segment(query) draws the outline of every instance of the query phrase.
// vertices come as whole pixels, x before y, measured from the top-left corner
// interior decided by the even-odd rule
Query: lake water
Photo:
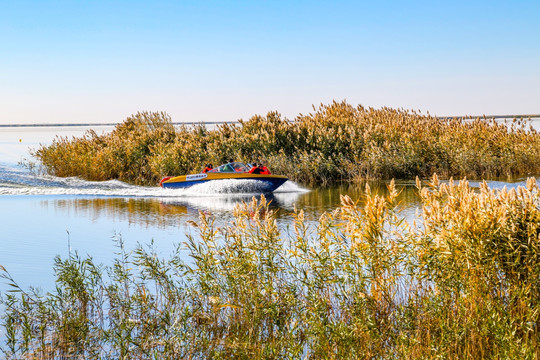
[[[176,245],[186,240],[186,234],[192,230],[185,224],[189,220],[197,220],[200,211],[212,214],[217,218],[218,224],[226,224],[232,217],[232,211],[236,205],[258,195],[255,191],[237,195],[219,194],[215,187],[202,187],[184,190],[167,190],[156,187],[133,186],[118,181],[96,182],[85,181],[75,178],[61,178],[35,175],[18,164],[21,160],[30,158],[29,150],[51,142],[57,136],[82,136],[89,127],[0,127],[0,262],[22,287],[35,286],[50,292],[54,287],[53,263],[56,255],[66,257],[71,250],[92,257],[98,262],[109,264],[117,250],[114,239],[121,237],[128,251],[139,244],[147,244],[153,241],[158,253],[165,257],[172,252]],[[272,205],[277,212],[279,225],[285,230],[291,223],[290,213],[296,208],[304,210],[308,219],[315,220],[324,212],[331,211],[340,205],[340,194],[346,194],[357,200],[363,197],[363,187],[353,185],[311,189],[289,181],[271,196]],[[419,205],[413,182],[398,182],[398,187],[402,189],[400,199],[406,216],[412,219]],[[515,183],[490,181],[490,187],[516,186],[524,184],[525,179],[516,179]],[[385,183],[371,184],[376,191],[385,191]],[[97,133],[108,131],[113,127],[93,127]],[[540,121],[533,121],[534,128],[540,129]],[[0,290],[5,288],[5,284],[0,284]]]

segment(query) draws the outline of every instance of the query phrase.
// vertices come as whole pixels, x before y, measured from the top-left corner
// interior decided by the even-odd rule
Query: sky
[[[412,109],[438,116],[540,114],[540,1],[383,1],[280,1],[96,1],[0,1],[0,124],[85,123],[116,123],[139,111],[165,111],[177,122],[235,121],[276,110],[289,119],[335,100],[375,108],[386,107]]]

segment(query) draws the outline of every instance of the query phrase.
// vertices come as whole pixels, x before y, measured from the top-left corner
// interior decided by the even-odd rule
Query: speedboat
[[[279,175],[255,174],[249,173],[250,167],[243,163],[239,162],[231,162],[210,170],[205,173],[178,176],[170,177],[172,176],[165,177],[160,181],[160,186],[167,189],[182,188],[187,188],[199,184],[210,182],[216,182],[226,180],[233,180],[233,185],[235,182],[250,183],[254,183],[260,192],[272,192],[288,180],[287,176]]]

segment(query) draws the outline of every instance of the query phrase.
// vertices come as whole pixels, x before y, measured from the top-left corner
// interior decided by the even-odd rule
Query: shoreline
[[[116,126],[122,123],[120,122],[118,123],[66,123],[28,124],[0,124],[0,128],[7,128],[36,127],[88,127],[111,126]],[[186,125],[197,125],[201,124],[206,125],[217,125],[234,123],[236,122],[225,121],[221,122],[217,121],[210,122],[173,122],[172,124],[173,126]]]
[[[447,116],[435,116],[434,118],[441,120],[460,119],[481,119],[483,118],[487,120],[492,119],[521,119],[540,120],[540,114],[519,114],[515,115],[477,115]],[[26,124],[0,124],[0,128],[19,127],[58,127],[99,126],[117,126],[123,122],[117,122],[115,123],[48,123],[42,124],[38,123]],[[237,121],[212,121],[196,122],[192,121],[186,122],[172,122],[173,126],[182,125],[197,125],[201,124],[206,125],[216,125],[238,123],[238,119]]]

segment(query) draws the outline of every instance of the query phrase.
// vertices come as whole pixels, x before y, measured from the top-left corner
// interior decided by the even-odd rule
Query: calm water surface
[[[89,128],[85,127],[38,127],[34,128],[0,128],[0,262],[23,287],[36,286],[48,291],[54,289],[54,279],[52,267],[56,254],[65,257],[70,250],[93,257],[96,261],[109,264],[116,250],[114,238],[122,238],[128,251],[139,244],[148,244],[153,240],[158,253],[166,256],[172,252],[176,245],[186,240],[186,234],[193,230],[185,224],[189,220],[197,220],[200,211],[215,215],[219,224],[227,224],[231,218],[234,207],[243,201],[249,201],[257,192],[235,195],[218,194],[219,188],[205,187],[194,190],[165,190],[158,187],[147,187],[133,186],[117,181],[91,182],[73,178],[59,178],[35,175],[17,164],[24,159],[30,159],[29,148],[36,148],[41,144],[48,144],[57,136],[80,136]],[[364,188],[355,186],[342,186],[330,188],[307,188],[292,182],[288,182],[269,198],[278,214],[278,223],[285,231],[291,223],[290,213],[296,208],[304,210],[308,219],[315,220],[324,212],[333,211],[340,203],[340,194],[346,194],[355,199],[362,199]],[[413,219],[419,205],[413,182],[398,182],[398,187],[402,189],[400,199],[405,217]],[[522,185],[525,179],[516,179],[515,182],[490,182],[491,187],[515,186]],[[376,191],[385,192],[385,183],[371,184]],[[97,133],[112,130],[112,127],[94,127]],[[0,284],[0,290],[5,289],[5,284]],[[538,120],[534,126],[540,128]]]

